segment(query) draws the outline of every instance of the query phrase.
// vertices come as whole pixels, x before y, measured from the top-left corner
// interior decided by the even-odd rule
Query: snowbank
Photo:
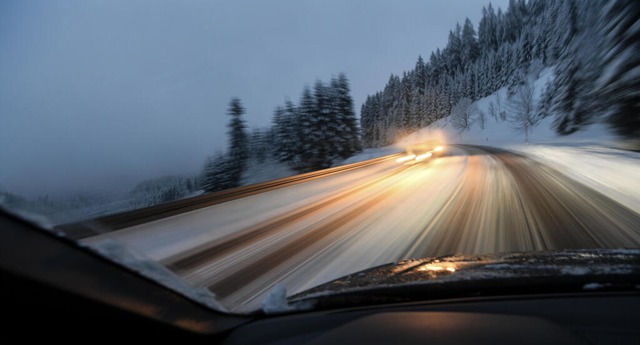
[[[335,165],[336,166],[349,164],[363,161],[377,158],[405,151],[400,145],[392,145],[388,146],[379,148],[366,149],[359,153]]]
[[[509,122],[497,117],[491,116],[491,106],[494,113],[503,111],[508,112],[507,88],[503,88],[495,93],[474,102],[475,112],[469,129],[461,131],[453,127],[448,117],[440,120],[428,127],[422,129],[411,135],[407,140],[415,140],[439,137],[452,144],[469,144],[504,148],[524,154],[565,174],[569,177],[582,183],[606,195],[616,201],[635,211],[640,213],[640,153],[617,149],[626,146],[621,140],[609,131],[605,125],[598,123],[593,124],[587,128],[567,136],[559,136],[553,129],[553,116],[543,119],[530,128],[527,144],[524,133],[513,129]],[[536,105],[545,86],[553,76],[553,68],[546,68],[541,71],[533,82],[534,90],[533,101]],[[484,124],[479,116],[480,112],[485,114]]]
[[[543,163],[588,186],[606,195],[612,199],[639,213],[640,213],[640,153],[627,151],[596,145],[563,144],[549,145],[513,145],[506,148],[520,152]]]
[[[243,173],[242,184],[247,185],[273,180],[290,176],[296,175],[297,173],[286,165],[278,162],[273,159],[269,158],[259,163],[256,159],[248,159],[248,163],[246,171]]]

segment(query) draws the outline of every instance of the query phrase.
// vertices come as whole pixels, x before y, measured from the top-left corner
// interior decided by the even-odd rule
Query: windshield
[[[476,1],[168,1],[6,1],[0,5],[0,206],[212,307],[236,313],[287,309],[285,298],[352,273],[392,262],[456,254],[472,255],[594,248],[640,248],[640,88],[639,3],[633,0],[585,1],[502,0],[484,4]]]

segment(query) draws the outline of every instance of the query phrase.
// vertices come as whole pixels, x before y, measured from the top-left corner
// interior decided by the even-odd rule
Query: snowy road
[[[278,283],[284,284],[290,295],[347,274],[396,260],[458,253],[473,254],[551,249],[640,247],[640,215],[597,192],[567,178],[558,172],[527,158],[495,149],[459,146],[451,148],[446,156],[411,165],[398,164],[393,158],[356,169],[253,195],[86,239],[85,243],[98,243],[107,238],[116,240],[166,266],[193,286],[209,288],[230,310],[240,312],[257,309],[267,293]]]

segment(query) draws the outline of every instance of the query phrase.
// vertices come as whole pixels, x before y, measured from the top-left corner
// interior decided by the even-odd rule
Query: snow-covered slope
[[[525,144],[525,135],[524,131],[514,129],[511,122],[500,117],[500,113],[504,113],[508,117],[512,111],[506,87],[493,94],[478,100],[471,105],[471,115],[469,128],[465,130],[460,130],[453,125],[451,116],[439,120],[433,124],[420,130],[405,138],[400,142],[413,142],[435,137],[442,138],[449,143],[482,145],[500,147],[517,144]],[[553,143],[555,145],[561,143],[571,144],[584,143],[607,145],[612,146],[619,140],[602,124],[594,124],[585,129],[568,136],[560,136],[552,129],[554,116],[550,116],[541,120],[530,127],[528,138],[529,143],[543,144]],[[553,77],[553,68],[545,68],[530,79],[533,87],[533,107],[537,105],[545,87]],[[481,118],[481,114],[484,114],[484,124]]]
[[[491,115],[493,106],[493,113],[510,111],[506,87],[491,95],[474,102],[470,108],[474,109],[469,129],[461,131],[453,126],[450,117],[443,118],[432,125],[422,129],[403,139],[400,143],[409,143],[434,138],[439,138],[450,144],[470,144],[504,148],[521,153],[562,172],[568,176],[593,188],[639,213],[640,211],[640,153],[619,149],[625,146],[624,142],[613,134],[604,124],[596,123],[582,130],[567,136],[559,136],[553,129],[553,115],[543,119],[530,128],[527,144],[523,131],[514,130],[510,122]],[[553,75],[553,69],[547,67],[533,80],[534,90],[533,102],[535,106],[538,102],[545,86]],[[484,125],[480,117],[481,112],[485,114]]]
[[[244,185],[248,185],[273,180],[298,174],[294,170],[290,169],[287,165],[276,161],[272,158],[265,158],[261,163],[255,159],[251,158],[248,162],[246,170],[243,172],[242,183]]]

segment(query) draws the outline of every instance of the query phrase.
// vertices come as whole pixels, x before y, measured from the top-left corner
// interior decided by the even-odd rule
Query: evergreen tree
[[[246,128],[242,115],[246,112],[242,106],[241,101],[237,98],[232,98],[229,104],[228,114],[231,118],[228,125],[229,145],[229,155],[234,160],[243,161],[248,158],[248,150]]]
[[[290,132],[288,126],[288,119],[286,118],[284,108],[278,105],[274,111],[273,119],[272,123],[275,143],[274,149],[273,156],[276,160],[283,163],[288,161],[287,154],[288,146],[290,138]]]
[[[466,66],[472,63],[477,59],[480,54],[475,30],[469,18],[466,18],[462,32],[461,42],[462,44],[462,55],[463,65]]]
[[[497,17],[490,3],[487,8],[483,7],[482,11],[483,15],[481,20],[479,24],[478,35],[478,42],[481,49],[486,52],[494,51],[498,48],[497,33]]]
[[[559,2],[550,2],[545,9],[541,26],[541,36],[544,41],[543,45],[542,58],[544,65],[549,66],[553,64],[560,57],[559,35],[554,29],[558,20],[558,16]]]
[[[601,59],[605,67],[600,77],[597,81],[593,95],[598,97],[601,108],[606,116],[609,123],[618,134],[637,140],[640,136],[640,72],[639,68],[640,64],[640,3],[632,0],[614,0],[607,3],[603,9],[604,19],[601,31],[605,39],[605,44],[600,50],[603,55]]]
[[[331,166],[334,149],[333,143],[334,135],[332,120],[333,110],[331,109],[332,101],[330,94],[330,89],[318,79],[314,85],[315,110],[312,119],[313,129],[311,135],[311,140],[312,146],[309,155],[312,170],[327,168]]]
[[[340,159],[345,159],[362,150],[362,146],[360,140],[360,130],[358,126],[356,116],[353,107],[353,102],[350,93],[350,89],[349,82],[345,74],[341,73],[338,77],[332,79],[331,84],[333,91],[337,119],[334,120],[337,124],[336,138],[338,145],[337,152]]]
[[[268,145],[266,141],[265,133],[262,129],[254,128],[251,135],[249,144],[249,150],[252,157],[256,159],[257,162],[262,163],[265,161],[267,154],[267,149]]]
[[[218,154],[215,158],[208,158],[205,163],[200,177],[201,188],[208,192],[213,192],[239,186],[241,181],[242,174],[246,166],[246,162],[249,156],[248,139],[242,117],[244,110],[238,98],[232,98],[229,104],[228,114],[231,118],[228,126],[229,146],[227,155]]]
[[[552,104],[553,100],[553,92],[552,83],[547,83],[542,93],[542,96],[537,105],[536,112],[536,116],[535,116],[537,120],[543,119],[551,115]]]
[[[421,56],[419,56],[414,69],[415,73],[414,74],[412,89],[413,88],[417,89],[419,93],[423,94],[427,81],[427,76],[428,72],[427,67],[423,60]]]
[[[360,112],[360,125],[362,129],[362,142],[365,148],[373,147],[374,135],[373,137],[374,128],[372,108],[372,96],[369,95],[364,103],[362,104]]]
[[[285,117],[288,121],[288,127],[287,132],[290,137],[290,139],[286,141],[290,144],[287,150],[288,156],[288,162],[291,167],[298,168],[304,159],[305,151],[305,138],[302,126],[303,126],[302,116],[299,110],[292,101],[288,100],[285,103]]]
[[[605,116],[622,133],[631,136],[636,135],[637,121],[635,103],[638,98],[637,71],[639,51],[637,3],[630,0],[594,0],[586,2],[567,0],[552,1],[542,0],[510,0],[508,9],[505,13],[499,7],[496,13],[490,4],[484,8],[476,40],[473,25],[467,20],[450,31],[446,48],[433,51],[427,64],[419,57],[414,69],[403,73],[403,78],[392,75],[383,90],[367,100],[362,109],[362,131],[367,145],[384,145],[392,141],[395,134],[430,124],[434,121],[450,114],[450,110],[464,98],[476,99],[487,96],[507,85],[511,99],[543,67],[554,67],[556,76],[551,85],[546,88],[530,122],[553,113],[556,117],[555,127],[559,133],[568,134],[590,124],[596,116]],[[497,110],[498,105],[494,104],[495,118],[503,120],[505,112]]]
[[[457,23],[455,30],[449,32],[448,44],[445,50],[444,55],[448,58],[444,61],[449,64],[448,71],[449,75],[452,75],[462,67],[462,49],[461,32],[461,28],[459,23]]]
[[[557,117],[555,121],[555,128],[558,133],[563,134],[569,134],[575,132],[578,128],[574,127],[573,117],[577,98],[576,91],[579,87],[576,75],[578,68],[576,63],[572,58],[562,60],[564,61],[557,67],[556,76],[553,83],[554,93],[554,97],[552,109],[557,112]]]
[[[306,157],[297,168],[300,171],[305,171],[310,170],[310,153],[314,150],[314,146],[318,139],[314,134],[316,122],[315,123],[316,111],[316,102],[309,87],[305,85],[299,104],[298,111],[300,119],[299,128],[301,133],[302,145],[302,151]]]
[[[209,157],[205,162],[199,182],[202,189],[207,192],[214,192],[232,188],[237,186],[236,178],[234,175],[234,164],[228,156],[221,154],[219,154],[214,157]]]
[[[304,141],[300,140],[302,128],[298,110],[290,100],[287,100],[284,107],[277,107],[274,113],[273,127],[274,129],[276,151],[273,156],[280,162],[289,164],[293,167],[297,166],[301,155],[304,150]]]
[[[414,88],[412,92],[411,99],[411,103],[409,108],[410,118],[410,122],[409,126],[413,129],[417,129],[421,127],[421,120],[424,116],[424,96],[418,91],[420,89]]]

